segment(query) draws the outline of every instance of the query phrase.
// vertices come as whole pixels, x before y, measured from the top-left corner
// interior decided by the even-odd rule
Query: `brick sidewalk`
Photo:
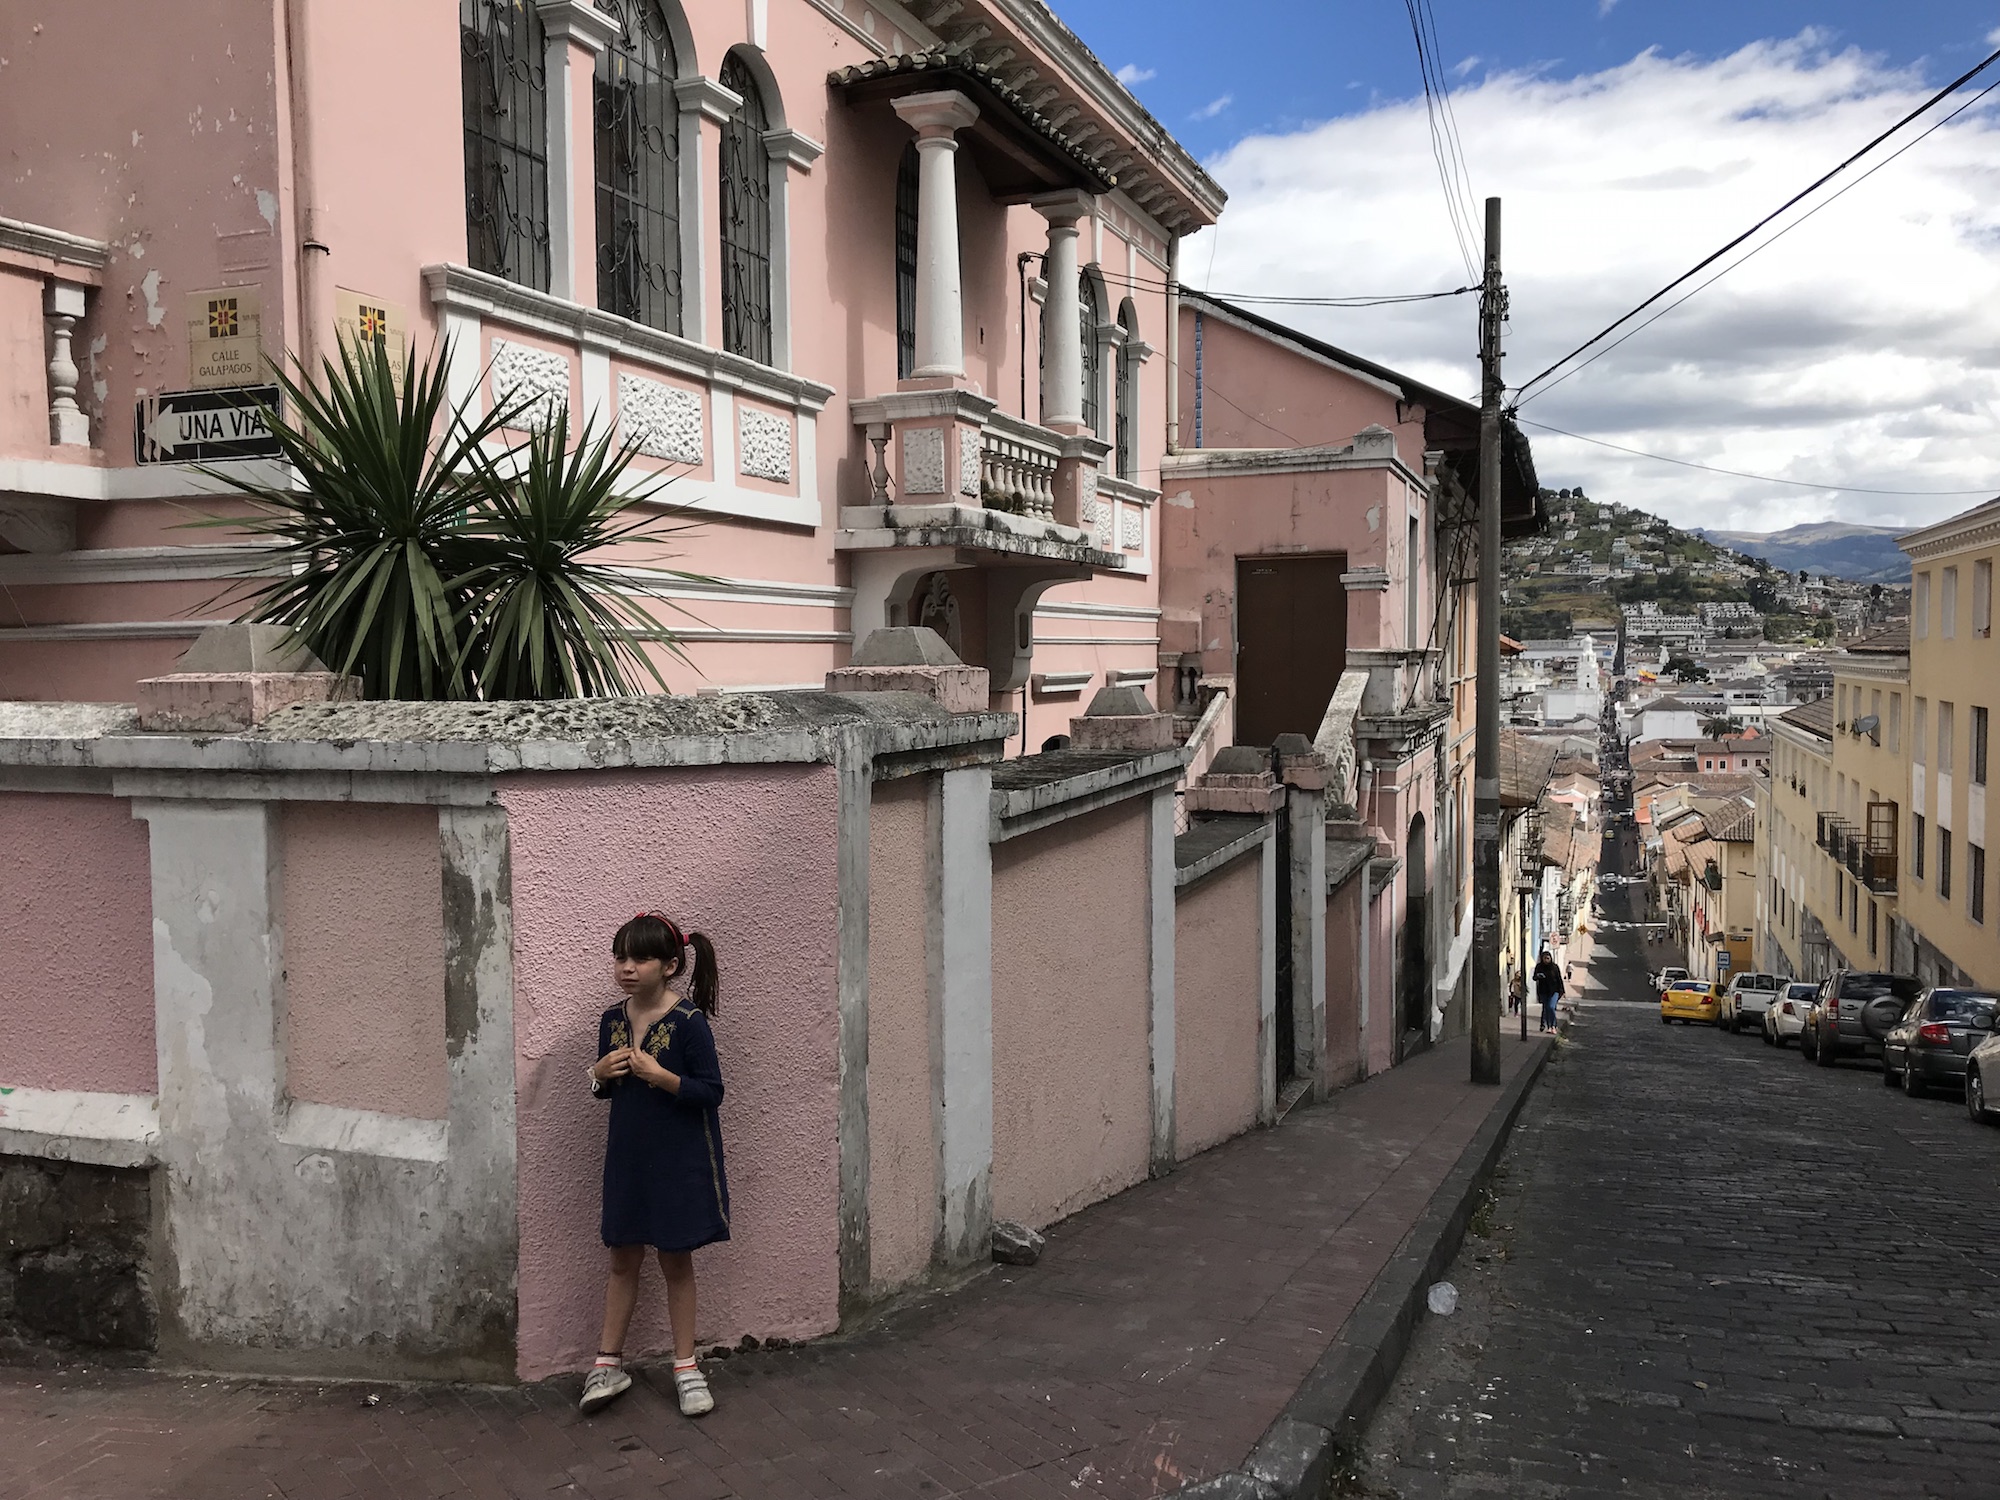
[[[1499,1092],[1470,1087],[1463,1039],[1217,1150],[1056,1226],[1038,1268],[997,1268],[960,1292],[894,1314],[857,1335],[710,1363],[719,1409],[697,1424],[677,1416],[668,1382],[643,1373],[629,1396],[587,1423],[576,1414],[574,1379],[516,1388],[384,1387],[372,1408],[363,1385],[313,1386],[121,1371],[0,1369],[0,1500],[86,1500],[386,1497],[673,1496],[677,1500],[792,1500],[796,1497],[1149,1497],[1239,1464],[1308,1372],[1495,1105]],[[1510,1078],[1544,1043],[1503,1036],[1503,1065]]]

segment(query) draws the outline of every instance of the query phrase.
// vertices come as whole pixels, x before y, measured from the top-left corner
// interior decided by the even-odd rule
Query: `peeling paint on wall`
[[[277,219],[278,203],[276,195],[268,190],[259,188],[255,193],[259,214],[271,228],[275,228]]]
[[[163,321],[166,315],[165,305],[159,300],[159,290],[162,277],[160,271],[156,269],[149,272],[141,283],[141,289],[147,305],[147,321],[149,327],[158,327]]]
[[[1365,517],[1368,528],[1372,533],[1380,531],[1381,515],[1381,506],[1370,506],[1365,513]]]

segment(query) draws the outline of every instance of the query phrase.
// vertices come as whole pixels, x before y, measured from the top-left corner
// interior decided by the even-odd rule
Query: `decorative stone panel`
[[[777,416],[744,406],[739,411],[740,473],[777,482],[787,482],[792,478],[793,426],[790,418]]]
[[[570,397],[570,361],[562,354],[497,338],[493,340],[492,382],[496,404],[525,399],[530,402],[517,422],[528,430],[544,430],[555,422],[558,412],[566,408]]]
[[[1100,501],[1098,491],[1100,472],[1096,467],[1087,465],[1082,468],[1079,478],[1079,526],[1094,534],[1100,547],[1107,549],[1112,547],[1114,504]]]
[[[702,398],[697,392],[621,372],[618,381],[618,411],[624,437],[646,456],[679,463],[699,464],[703,459],[704,443]]]
[[[959,491],[962,496],[977,499],[981,492],[981,478],[983,447],[983,434],[968,428],[960,428],[959,433]]]
[[[1145,534],[1145,513],[1140,507],[1128,506],[1121,507],[1121,545],[1125,550],[1136,551],[1143,550]]]
[[[945,491],[945,447],[943,430],[936,428],[907,428],[902,431],[903,494],[908,495],[942,495]]]

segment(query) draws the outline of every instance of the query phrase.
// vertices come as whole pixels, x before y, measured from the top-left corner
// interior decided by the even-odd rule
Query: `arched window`
[[[897,371],[899,380],[909,378],[915,369],[919,180],[918,151],[913,143],[905,146],[898,171],[894,218],[897,333]]]
[[[1135,478],[1138,471],[1136,386],[1138,371],[1137,357],[1130,346],[1138,340],[1136,307],[1129,298],[1121,304],[1117,321],[1125,337],[1118,350],[1115,397],[1115,463],[1118,476],[1130,480]]]
[[[1083,422],[1090,432],[1102,436],[1102,371],[1097,330],[1103,316],[1095,277],[1086,269],[1080,273],[1079,301],[1083,383],[1082,404]]]
[[[473,267],[546,292],[551,284],[547,146],[547,99],[544,26],[532,0],[460,0],[462,101],[468,260]]]
[[[601,309],[677,335],[682,329],[682,287],[679,230],[678,107],[674,92],[678,61],[660,0],[597,0],[598,8],[620,18],[623,34],[598,55],[594,85],[597,299]]]
[[[722,130],[720,148],[720,203],[723,348],[767,364],[772,356],[770,157],[764,136],[770,125],[759,87],[747,64],[734,52],[725,59],[719,75],[720,85],[743,98],[743,105]]]

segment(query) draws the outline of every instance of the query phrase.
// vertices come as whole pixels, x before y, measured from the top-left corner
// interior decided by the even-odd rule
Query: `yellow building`
[[[1819,844],[1819,813],[1834,806],[1834,702],[1829,698],[1800,705],[1774,720],[1771,763],[1757,788],[1756,869],[1758,895],[1756,961],[1759,969],[1807,979],[1823,978],[1837,963],[1823,914],[1832,917],[1832,863]]]
[[[1831,801],[1822,805],[1816,828],[1832,899],[1830,920],[1823,909],[1820,916],[1843,966],[1860,970],[1904,969],[1893,954],[1892,933],[1897,913],[1901,835],[1908,784],[1906,715],[1910,689],[1909,634],[1901,626],[1851,644],[1834,666]]]
[[[1896,937],[1896,965],[1930,982],[1959,982],[2000,988],[2000,935],[1987,885],[1986,854],[1989,843],[1986,801],[1991,713],[2000,706],[2000,643],[1993,638],[1994,568],[2000,557],[2000,499],[1898,539],[1913,566],[1909,669],[1911,716],[1904,739],[1907,749],[1905,854]]]

